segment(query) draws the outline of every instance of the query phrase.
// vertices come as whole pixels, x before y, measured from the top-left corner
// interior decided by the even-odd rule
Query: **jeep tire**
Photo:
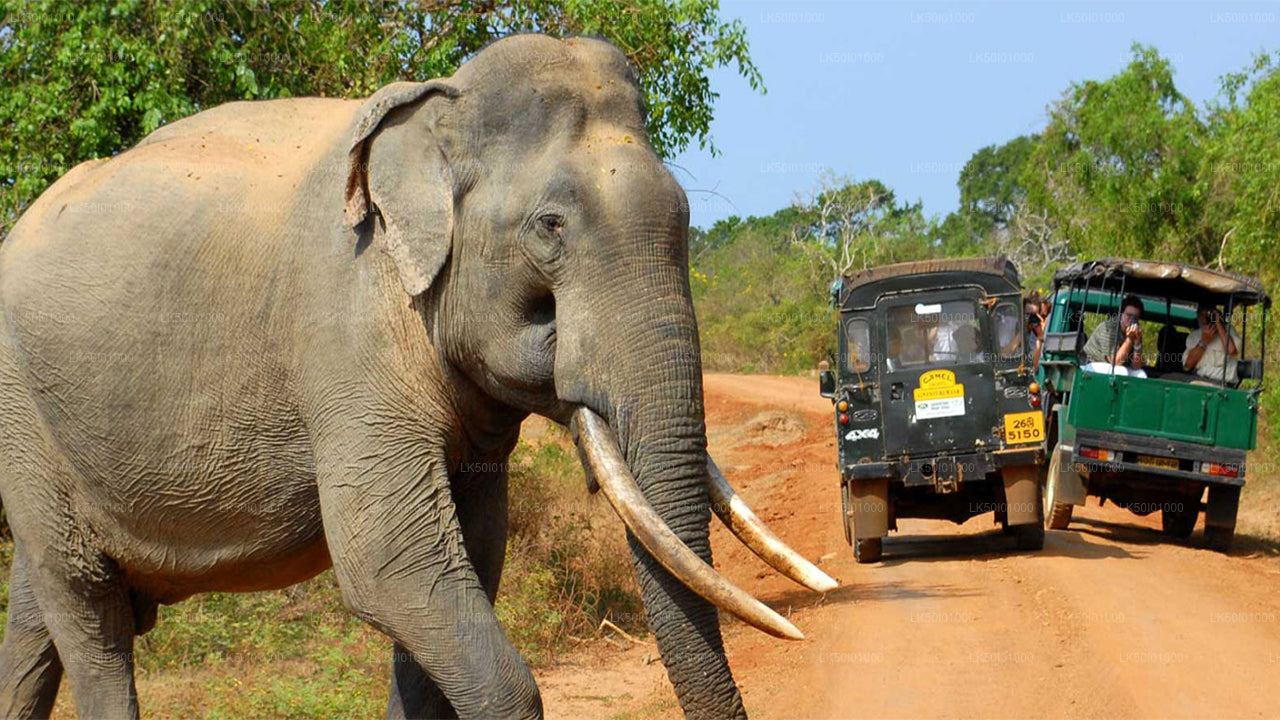
[[[1059,530],[1067,529],[1072,519],[1074,507],[1071,503],[1057,502],[1057,485],[1056,481],[1060,468],[1060,453],[1055,449],[1050,455],[1045,484],[1042,493],[1044,507],[1043,512],[1045,526],[1049,529]]]
[[[855,560],[860,564],[868,564],[877,562],[881,559],[882,553],[883,538],[876,537],[859,539],[854,543]]]

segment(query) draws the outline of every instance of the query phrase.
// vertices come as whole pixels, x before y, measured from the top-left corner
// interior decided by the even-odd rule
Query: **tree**
[[[1020,136],[1006,143],[983,147],[970,158],[960,172],[957,184],[960,191],[960,207],[945,218],[939,228],[942,252],[948,256],[966,256],[998,252],[994,247],[1007,242],[1008,225],[1025,201],[1026,194],[1021,177],[1026,169],[1036,142],[1034,137]]]
[[[1004,144],[987,146],[976,152],[961,170],[957,184],[960,191],[960,211],[974,220],[974,228],[984,235],[992,229],[1005,227],[1012,219],[1025,196],[1020,177],[1025,169],[1035,145],[1035,140],[1028,136],[1020,136]]]
[[[892,190],[877,180],[854,182],[826,173],[813,193],[795,203],[798,215],[791,229],[791,243],[803,249],[826,274],[828,283],[856,269],[863,269],[873,265],[910,259],[926,254],[931,229],[923,215],[922,204],[898,205]]]
[[[1015,209],[1004,231],[997,234],[993,239],[996,254],[1008,257],[1014,261],[1021,273],[1025,286],[1030,287],[1047,285],[1057,267],[1075,260],[1067,241],[1058,230],[1046,211],[1035,211],[1020,203]]]
[[[809,258],[790,242],[790,227],[797,215],[791,206],[766,217],[733,218],[717,223],[707,234],[719,237],[694,260],[690,276],[705,368],[738,372],[796,372],[813,368],[820,358],[828,356],[834,342],[834,314],[827,301],[825,284],[812,281]]]
[[[1216,265],[1231,267],[1273,281],[1279,279],[1274,259],[1280,247],[1280,148],[1276,141],[1276,130],[1280,122],[1280,52],[1273,55],[1259,55],[1249,69],[1223,77],[1222,94],[1226,101],[1211,108],[1212,137],[1201,172],[1211,224],[1221,232],[1215,260]]]
[[[756,89],[762,89],[761,75],[750,58],[743,23],[719,19],[718,0],[440,0],[113,0],[73,4],[64,0],[0,0],[0,126],[7,129],[0,150],[0,240],[24,207],[60,175],[80,161],[119,153],[159,126],[229,100],[303,96],[360,97],[395,79],[420,80],[450,74],[460,63],[494,38],[521,31],[604,36],[619,46],[635,66],[648,101],[650,138],[660,155],[671,156],[694,142],[714,150],[709,134],[716,95],[708,77],[714,68],[732,66]]]
[[[1130,64],[1111,79],[1074,83],[1051,109],[1049,124],[1038,138],[1021,181],[1032,209],[1056,220],[1057,227],[1080,254],[1095,255],[1121,253],[1144,257],[1176,257],[1200,264],[1214,259],[1221,235],[1206,224],[1198,178],[1208,131],[1194,104],[1175,88],[1172,65],[1152,48],[1134,44]]]

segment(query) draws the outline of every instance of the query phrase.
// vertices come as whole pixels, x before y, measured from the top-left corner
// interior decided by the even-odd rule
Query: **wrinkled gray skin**
[[[45,716],[65,671],[82,718],[137,717],[131,653],[134,637],[153,625],[156,606],[206,591],[250,591],[288,586],[333,565],[347,606],[396,641],[389,717],[540,717],[541,701],[530,671],[501,631],[492,610],[506,542],[507,457],[529,412],[564,422],[582,405],[609,421],[645,495],[688,546],[710,561],[700,357],[687,277],[687,199],[647,143],[641,97],[623,55],[602,41],[521,36],[495,43],[444,81],[388,86],[366,101],[303,99],[225,105],[169,125],[113,160],[87,163],[71,171],[31,207],[0,252],[0,491],[17,542],[8,624],[0,657],[0,717]],[[650,623],[680,701],[690,718],[730,718],[745,714],[723,651],[716,610],[671,577],[631,538],[631,549]]]

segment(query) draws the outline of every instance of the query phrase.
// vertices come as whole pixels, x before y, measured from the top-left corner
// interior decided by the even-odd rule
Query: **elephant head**
[[[416,298],[441,357],[489,397],[519,414],[538,413],[573,428],[589,475],[603,489],[628,526],[631,550],[650,624],[680,701],[690,717],[723,718],[744,715],[718,630],[717,605],[778,636],[802,637],[791,624],[720,577],[710,566],[709,519],[713,507],[743,540],[774,566],[821,592],[836,584],[777,540],[737,498],[706,455],[700,349],[688,278],[686,196],[647,141],[642,95],[625,55],[603,41],[528,35],[496,41],[446,80],[389,85],[368,101],[357,124],[349,158],[346,219],[389,256],[405,292]]]

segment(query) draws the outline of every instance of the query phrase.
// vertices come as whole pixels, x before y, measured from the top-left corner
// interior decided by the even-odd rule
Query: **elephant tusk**
[[[622,521],[652,556],[685,585],[709,602],[763,631],[780,638],[801,640],[805,637],[792,623],[726,579],[691,551],[661,518],[643,495],[624,459],[613,431],[601,417],[589,409],[580,408],[574,412],[573,425],[584,462]]]
[[[735,491],[708,453],[707,460],[710,494],[713,508],[721,520],[739,540],[770,566],[798,583],[818,593],[825,593],[837,587],[839,583],[822,571],[790,547],[765,525]]]

